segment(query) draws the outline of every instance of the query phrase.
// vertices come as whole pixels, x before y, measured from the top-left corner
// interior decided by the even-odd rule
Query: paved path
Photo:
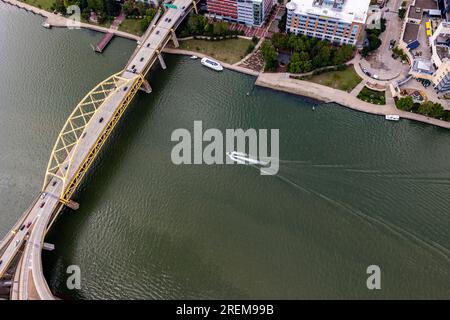
[[[329,103],[334,102],[357,111],[378,115],[396,114],[403,118],[430,124],[440,127],[450,129],[450,122],[435,119],[409,112],[398,110],[393,103],[393,99],[387,98],[388,105],[374,105],[360,100],[351,94],[346,92],[310,82],[293,79],[289,78],[289,75],[285,73],[261,73],[256,82],[257,85],[281,91],[300,95],[320,100]]]
[[[365,85],[366,87],[367,82],[365,81],[361,81],[350,93],[352,96],[357,97],[357,96],[362,89],[363,89]]]
[[[239,66],[235,65],[233,65],[220,61],[219,61],[222,65],[224,68],[242,73],[253,76],[258,77],[260,73],[256,71]],[[179,49],[164,47],[163,52],[171,54],[174,54],[190,56],[195,55],[199,57],[199,58],[208,57],[207,55],[197,52]],[[214,58],[214,60],[218,61],[218,60]]]
[[[50,12],[46,11],[16,0],[0,0],[2,1],[18,7],[30,12],[40,15],[46,18],[46,22],[53,27],[61,27],[70,28],[74,26],[73,21],[61,15],[54,14]],[[96,25],[80,22],[79,27],[81,28],[88,29],[104,33],[110,32],[117,36],[137,41],[141,37],[129,33],[113,29],[103,27]]]

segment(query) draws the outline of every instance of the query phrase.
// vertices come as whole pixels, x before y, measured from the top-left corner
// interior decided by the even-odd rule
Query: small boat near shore
[[[209,58],[206,58],[206,57],[201,60],[201,64],[216,71],[222,71],[223,69],[222,65],[220,63]]]
[[[195,60],[199,58],[195,55],[193,55],[189,58],[193,60]]]
[[[385,119],[391,121],[398,121],[400,120],[400,116],[398,115],[385,115]]]

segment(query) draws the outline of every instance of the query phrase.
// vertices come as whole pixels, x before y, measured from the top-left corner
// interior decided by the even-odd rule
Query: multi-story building
[[[432,61],[436,69],[436,71],[433,76],[432,81],[435,88],[438,93],[445,93],[450,91],[450,22],[442,22],[438,27],[434,33],[430,38],[430,42],[432,50]]]
[[[207,0],[207,5],[208,15],[216,18],[234,22],[242,23],[251,26],[262,26],[269,14],[273,5],[273,0]]]
[[[356,44],[362,31],[363,31],[368,15],[370,0],[291,0],[286,6],[288,14],[287,19],[286,31],[295,34],[303,34],[308,36],[341,44]]]

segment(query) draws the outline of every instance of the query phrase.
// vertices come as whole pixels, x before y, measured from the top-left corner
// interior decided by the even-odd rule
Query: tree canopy
[[[272,37],[272,46],[278,50],[285,51],[290,51],[292,54],[288,69],[291,73],[299,73],[308,72],[318,68],[329,66],[342,64],[348,61],[353,57],[354,47],[349,45],[335,46],[327,41],[322,41],[315,38],[310,38],[304,35],[275,33]]]

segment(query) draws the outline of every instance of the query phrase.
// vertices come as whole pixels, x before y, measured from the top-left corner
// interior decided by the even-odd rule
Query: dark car
[[[32,222],[31,221],[27,223],[26,228],[29,228],[31,226]]]
[[[21,231],[25,229],[25,225],[22,225],[19,230]]]
[[[103,118],[102,116],[99,120],[99,123],[102,123],[104,119]]]

